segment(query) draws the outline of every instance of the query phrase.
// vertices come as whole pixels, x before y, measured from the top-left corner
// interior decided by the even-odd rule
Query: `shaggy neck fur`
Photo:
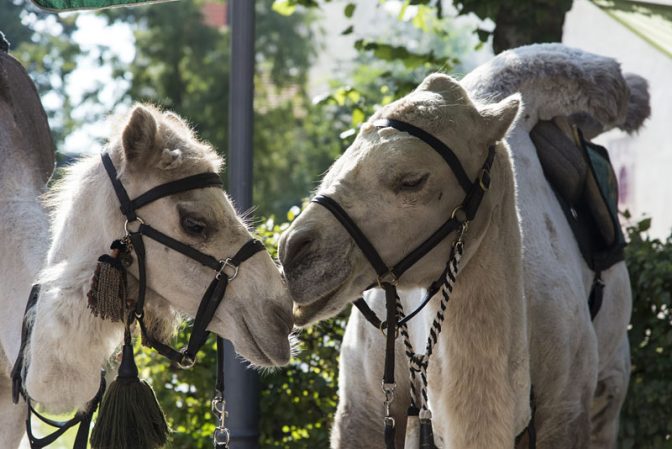
[[[515,204],[515,190],[511,165],[506,148],[500,143],[492,177],[493,181],[489,196],[490,208],[481,208],[474,223],[475,227],[485,228],[484,233],[475,228],[472,235],[467,234],[463,264],[447,309],[445,322],[429,370],[429,394],[437,443],[441,448],[463,448],[510,447],[516,434],[526,426],[529,418],[529,362],[528,358],[527,311],[522,280],[522,268],[521,239]],[[439,304],[435,301],[425,323],[416,322],[412,327],[429,329]],[[441,442],[441,436],[451,440]]]
[[[82,406],[94,396],[98,388],[100,371],[122,338],[123,325],[94,317],[87,307],[87,294],[99,255],[106,253],[112,240],[123,235],[123,218],[117,206],[118,202],[97,154],[74,165],[64,180],[60,190],[51,200],[56,214],[52,217],[52,244],[48,253],[47,264],[40,276],[42,287],[40,298],[33,312],[33,330],[26,353],[27,361],[25,384],[28,394],[50,411],[65,411]],[[119,165],[119,156],[113,154],[114,163]]]

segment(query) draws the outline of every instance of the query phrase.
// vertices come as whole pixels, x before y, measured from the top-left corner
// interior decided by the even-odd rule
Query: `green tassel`
[[[122,350],[122,359],[116,380],[110,384],[104,396],[91,437],[91,449],[156,449],[166,445],[169,430],[163,412],[150,385],[138,378],[138,370],[134,360],[133,348],[130,342],[130,332],[127,330],[127,337]]]

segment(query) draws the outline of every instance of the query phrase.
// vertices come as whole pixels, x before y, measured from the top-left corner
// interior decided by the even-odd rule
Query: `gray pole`
[[[230,194],[239,212],[247,211],[252,205],[252,160],[254,69],[254,34],[255,14],[253,0],[230,0],[229,12],[231,37],[229,100],[229,149],[227,167]],[[225,364],[226,402],[229,413],[228,425],[231,432],[231,449],[257,449],[259,445],[259,381],[257,373],[247,368],[238,360],[231,344],[227,342],[225,349]]]

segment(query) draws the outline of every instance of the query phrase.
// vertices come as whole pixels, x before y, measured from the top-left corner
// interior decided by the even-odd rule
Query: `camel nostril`
[[[290,234],[282,247],[279,255],[281,262],[284,267],[290,267],[310,251],[312,244],[315,240],[315,233],[309,230],[302,230],[300,231],[296,231]]]

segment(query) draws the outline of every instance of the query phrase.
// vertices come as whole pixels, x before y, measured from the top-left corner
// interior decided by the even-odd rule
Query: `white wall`
[[[572,9],[566,17],[563,40],[566,44],[599,54],[613,57],[621,63],[624,71],[638,74],[649,80],[650,88],[652,115],[639,133],[631,136],[619,131],[608,132],[597,141],[609,149],[617,174],[625,172],[627,179],[622,180],[623,206],[627,207],[636,218],[646,215],[652,217],[652,236],[666,238],[672,229],[672,135],[672,59],[653,47],[587,0],[575,0]]]

